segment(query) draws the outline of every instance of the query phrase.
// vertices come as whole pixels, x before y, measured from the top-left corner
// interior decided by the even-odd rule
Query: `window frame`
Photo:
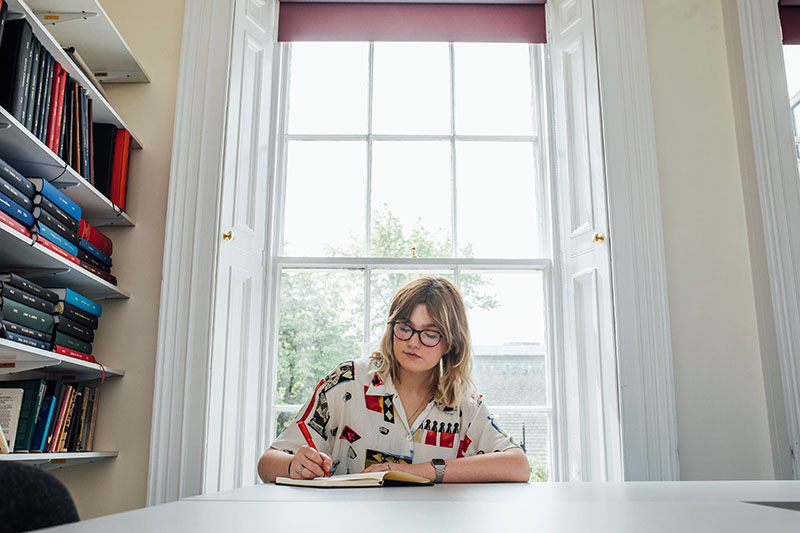
[[[455,284],[460,287],[460,275],[463,270],[492,272],[521,270],[541,272],[543,288],[547,405],[490,406],[497,413],[521,411],[548,414],[547,454],[548,481],[560,481],[567,460],[559,451],[559,413],[563,410],[562,399],[557,392],[563,388],[557,381],[563,374],[559,371],[562,343],[556,340],[562,306],[557,286],[558,257],[553,247],[554,235],[550,158],[549,85],[545,71],[547,58],[545,45],[528,44],[532,88],[531,95],[533,135],[455,135],[455,43],[449,43],[450,73],[450,134],[443,135],[373,134],[372,126],[374,43],[370,43],[369,54],[368,126],[366,134],[289,134],[288,129],[291,43],[278,43],[276,75],[272,81],[277,104],[273,129],[274,173],[270,191],[274,208],[270,212],[270,240],[272,252],[269,257],[268,318],[267,325],[268,395],[265,413],[268,417],[266,441],[270,443],[274,439],[279,413],[296,413],[302,405],[276,403],[275,398],[278,366],[281,274],[284,269],[351,269],[364,271],[364,320],[361,358],[369,355],[370,283],[372,269],[453,270]],[[304,141],[335,141],[362,140],[367,143],[365,221],[364,247],[367,255],[360,257],[302,257],[282,255],[288,152],[289,141]],[[451,157],[451,243],[453,256],[448,258],[416,258],[370,257],[371,241],[371,225],[372,141],[449,141]],[[533,149],[536,210],[539,214],[537,222],[539,256],[530,258],[466,258],[457,256],[457,192],[455,180],[456,142],[531,142]]]

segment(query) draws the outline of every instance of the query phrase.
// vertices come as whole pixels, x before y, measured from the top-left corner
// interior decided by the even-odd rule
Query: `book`
[[[76,247],[80,242],[80,237],[59,221],[49,213],[38,206],[33,209],[32,214],[37,221],[42,222]]]
[[[73,201],[46,180],[42,178],[34,177],[28,179],[33,185],[36,191],[50,200],[65,212],[76,220],[80,220],[81,216],[81,208]]]
[[[89,343],[78,339],[62,331],[56,331],[53,337],[53,343],[59,346],[73,350],[84,354],[91,355],[92,349],[92,345]]]
[[[56,344],[53,348],[56,353],[88,362],[93,363],[97,363],[97,360],[91,354],[87,354],[73,349]]]
[[[4,193],[0,192],[0,210],[25,227],[30,229],[33,225],[34,221],[33,215],[8,197]]]
[[[4,433],[2,425],[0,425],[0,454],[6,454],[11,453],[11,449],[9,446]]]
[[[2,323],[8,333],[13,333],[43,342],[48,343],[52,340],[52,334],[39,331],[7,320],[3,320]]]
[[[35,238],[34,243],[40,245],[76,265],[80,266],[80,260],[74,255],[69,253],[62,248],[54,244],[39,233],[31,235]]]
[[[82,424],[81,433],[76,444],[75,451],[87,451],[87,447],[89,442],[89,438],[90,428],[92,427],[93,415],[97,389],[93,387],[87,387],[86,392],[87,401],[84,420]]]
[[[87,163],[89,167],[89,181],[93,186],[95,183],[94,151],[94,128],[93,119],[94,115],[93,110],[93,100],[87,97],[88,105],[87,132],[88,137],[87,148]]]
[[[54,140],[56,133],[58,121],[58,112],[60,97],[63,90],[62,85],[62,79],[61,75],[62,69],[61,64],[54,60],[54,65],[52,87],[51,95],[49,103],[48,122],[47,131],[45,139],[45,143],[54,153],[56,152]]]
[[[78,52],[75,47],[69,46],[71,47],[63,47],[63,50],[72,58],[76,65],[85,75],[89,81],[98,91],[101,94],[106,98],[107,97],[102,86],[95,76],[92,70],[85,62]]]
[[[67,71],[62,69],[61,74],[60,89],[58,105],[58,114],[56,120],[56,126],[57,130],[54,134],[54,149],[53,151],[63,159],[63,153],[64,133],[66,121],[66,104],[67,98],[68,76]]]
[[[4,34],[3,39],[0,43],[0,72],[4,73],[0,81],[0,103],[20,124],[24,123],[25,100],[27,95],[26,84],[30,68],[29,56],[32,51],[32,43],[33,35],[30,25],[23,19],[7,20],[4,26]]]
[[[20,233],[29,239],[31,236],[29,229],[24,226],[1,210],[0,211],[0,222]]]
[[[41,45],[37,38],[33,36],[30,72],[27,85],[27,92],[25,108],[25,114],[24,125],[27,130],[32,131],[34,111],[36,104],[36,90],[40,69]]]
[[[58,302],[58,297],[55,293],[36,284],[17,274],[12,272],[13,273],[0,273],[0,281],[19,288],[48,301],[54,303]]]
[[[78,448],[81,442],[81,437],[87,417],[87,410],[90,390],[89,387],[84,387],[80,398],[81,402],[77,410],[78,417],[68,443],[68,451],[72,452],[79,451]]]
[[[88,263],[97,269],[101,270],[107,273],[110,273],[110,267],[96,258],[96,257],[82,249],[78,247],[78,252],[76,255],[81,261],[82,266],[84,266],[84,263]]]
[[[29,451],[35,428],[36,419],[43,400],[46,383],[44,379],[28,379],[22,380],[0,382],[0,389],[22,389],[24,393],[20,410],[17,430],[14,447],[14,451]]]
[[[2,37],[6,20],[7,20],[7,14],[8,6],[7,2],[0,1],[0,42],[2,42]]]
[[[69,215],[48,199],[40,194],[36,194],[32,201],[33,205],[41,208],[61,223],[66,226],[69,230],[78,234],[80,227],[80,223]]]
[[[46,333],[52,333],[54,325],[54,319],[53,315],[34,309],[26,305],[10,299],[6,297],[0,297],[0,306],[2,309],[4,319]]]
[[[63,411],[64,402],[68,399],[68,385],[56,380],[53,391],[55,402],[53,413],[48,430],[44,435],[41,445],[41,452],[49,452],[52,445],[54,435],[57,431],[57,427],[60,421],[60,417]]]
[[[108,256],[111,256],[113,251],[113,243],[109,237],[108,237],[99,230],[84,220],[83,219],[79,221],[79,229],[76,231],[80,237]]]
[[[29,198],[34,198],[35,190],[31,182],[4,160],[0,158],[0,178],[4,179],[12,185],[19,191]]]
[[[81,239],[79,246],[81,248],[85,251],[89,253],[110,268],[112,265],[112,261],[111,257],[107,255],[98,249],[90,243],[84,239]]]
[[[2,426],[8,448],[11,450],[15,449],[16,436],[18,432],[18,425],[24,392],[23,388],[5,388],[0,390],[0,426]]]
[[[39,219],[31,231],[32,235],[39,235],[73,256],[76,256],[78,249],[76,245],[70,242],[53,229],[45,222]]]
[[[108,267],[101,269],[88,262],[81,260],[80,264],[82,268],[88,271],[106,281],[114,285],[118,285],[118,281],[116,277],[108,272]]]
[[[90,425],[85,444],[85,451],[93,451],[94,449],[93,443],[95,432],[95,423],[97,419],[100,389],[96,387],[92,387],[93,395],[93,405],[92,405]]]
[[[62,452],[66,452],[70,451],[70,445],[75,429],[76,424],[79,419],[79,412],[83,397],[84,385],[78,383],[75,387],[75,392],[72,400],[71,401],[70,410],[67,417],[62,435],[61,443],[58,451]]]
[[[23,290],[11,284],[0,281],[0,295],[29,306],[44,313],[51,314],[56,313],[55,304],[40,297]]]
[[[52,97],[52,92],[55,81],[54,71],[56,62],[52,55],[47,52],[48,61],[46,75],[46,83],[42,97],[43,101],[40,113],[40,125],[37,136],[45,145],[47,141],[48,130],[50,126],[50,121]]]
[[[433,482],[426,478],[394,470],[380,472],[373,472],[330,476],[332,477],[319,477],[311,479],[295,479],[284,477],[276,478],[275,483],[281,485],[287,485],[328,488],[372,487],[398,485],[433,485]]]
[[[30,213],[33,209],[33,204],[30,198],[17,189],[10,183],[1,177],[0,178],[0,191],[24,209]]]
[[[55,326],[55,331],[61,331],[77,339],[90,343],[94,341],[94,330],[67,317],[59,314],[59,315],[54,316]]]
[[[128,130],[122,129],[118,129],[115,143],[114,164],[111,182],[111,187],[109,199],[122,210],[125,210],[126,200],[127,177],[130,147],[130,134]]]
[[[102,194],[110,199],[111,184],[114,162],[114,152],[116,137],[117,127],[112,124],[98,123],[94,125],[94,139],[95,147],[94,154],[95,176],[95,188]],[[104,252],[109,255],[111,252]],[[83,234],[82,238],[87,238]]]
[[[57,416],[55,420],[56,422],[50,437],[47,452],[56,452],[57,453],[67,414],[74,391],[74,387],[71,385],[66,385],[62,398],[59,403]]]
[[[8,340],[43,350],[50,351],[52,346],[50,342],[38,340],[38,339],[15,333],[11,331],[7,331],[7,336]]]
[[[69,288],[50,288],[59,298],[59,302],[63,302],[68,303],[82,309],[87,312],[97,317],[102,316],[102,308],[99,304]]]
[[[32,123],[30,131],[38,138],[40,137],[40,117],[42,112],[44,101],[43,96],[46,85],[46,77],[48,68],[47,51],[44,46],[40,46],[40,55],[38,65],[38,76],[34,92],[34,102]]]
[[[57,398],[54,393],[55,381],[48,381],[43,402],[36,423],[33,438],[29,452],[41,452],[45,443],[47,434],[49,430],[57,401]]]
[[[57,305],[58,312],[62,315],[74,321],[87,326],[93,329],[97,329],[98,325],[98,318],[78,307],[66,302],[59,302]]]

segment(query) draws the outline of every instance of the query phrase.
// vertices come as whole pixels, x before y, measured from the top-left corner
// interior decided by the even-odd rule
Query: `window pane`
[[[339,270],[335,271],[286,269],[281,274],[278,354],[278,374],[276,388],[276,404],[298,404],[307,402],[317,382],[335,367],[339,362],[362,357],[364,303],[363,298],[364,273],[360,270]]]
[[[493,44],[457,43],[454,50],[455,60],[455,131],[459,134],[480,134],[533,135],[530,65],[528,44]]]
[[[421,270],[417,271],[378,269],[373,269],[371,274],[370,287],[371,312],[370,321],[370,340],[369,353],[376,351],[379,347],[380,342],[387,327],[388,312],[392,297],[405,284],[417,278],[424,276],[441,276],[453,281],[454,276],[452,271],[435,270]]]
[[[516,443],[523,447],[531,465],[531,481],[546,481],[549,477],[548,469],[549,461],[549,435],[550,429],[549,418],[546,413],[505,411],[494,409],[494,420],[501,429],[512,437]]]
[[[283,256],[361,256],[364,252],[366,176],[366,141],[291,141],[288,146]]]
[[[291,412],[281,412],[277,414],[277,418],[276,431],[274,436],[273,434],[273,440],[277,438],[289,425],[293,420],[296,414],[297,413]]]
[[[539,251],[533,151],[533,143],[511,142],[458,142],[456,146],[456,176],[458,205],[458,240],[459,254],[469,257],[518,258],[536,257]]]
[[[415,246],[417,257],[451,257],[451,205],[450,146],[448,142],[413,142],[375,141],[373,145],[372,176],[372,233],[371,238],[372,256],[383,257],[411,257],[411,248]]]
[[[369,43],[310,43],[296,42],[291,44],[291,62],[289,88],[288,132],[294,134],[349,133],[367,133],[368,63]]]
[[[473,351],[474,375],[476,388],[493,406],[526,405],[547,406],[547,381],[544,345],[523,342],[519,345],[508,345],[489,348],[485,346],[478,346]]]
[[[447,43],[374,43],[373,133],[414,134],[446,134],[450,132],[450,84],[449,47]]]

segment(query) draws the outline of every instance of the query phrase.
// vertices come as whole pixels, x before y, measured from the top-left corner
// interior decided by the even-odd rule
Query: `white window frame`
[[[372,129],[374,43],[369,44],[368,128],[366,134],[289,134],[288,127],[290,44],[280,46],[279,75],[274,81],[273,94],[277,94],[280,109],[275,126],[275,177],[271,194],[277,208],[273,212],[271,241],[276,252],[271,256],[270,299],[269,337],[272,341],[267,350],[270,396],[267,401],[269,418],[267,441],[274,438],[279,413],[297,413],[302,405],[274,403],[274,392],[277,379],[280,308],[280,277],[282,269],[351,269],[364,271],[364,321],[361,357],[368,357],[370,342],[370,282],[372,269],[443,270],[454,272],[454,281],[459,287],[461,271],[537,271],[542,274],[546,346],[545,360],[547,405],[490,406],[497,413],[521,411],[546,414],[548,418],[547,465],[549,480],[559,481],[561,472],[566,471],[564,457],[558,453],[557,425],[561,404],[560,397],[552,392],[557,390],[556,361],[561,359],[560,342],[554,342],[560,305],[560,291],[556,290],[553,271],[559,267],[554,262],[552,238],[550,171],[548,167],[547,89],[544,72],[545,52],[541,46],[528,45],[531,85],[533,135],[464,135],[455,133],[455,45],[449,42],[450,92],[450,133],[433,135],[401,134],[373,134]],[[363,141],[367,143],[366,174],[367,183],[365,209],[365,257],[295,257],[278,255],[283,239],[287,169],[287,148],[290,141]],[[372,172],[371,157],[373,141],[446,141],[450,143],[451,157],[451,242],[453,258],[395,258],[371,257],[371,194]],[[526,259],[480,259],[457,257],[457,197],[455,152],[457,142],[525,142],[533,145],[535,193],[539,250],[542,256]]]

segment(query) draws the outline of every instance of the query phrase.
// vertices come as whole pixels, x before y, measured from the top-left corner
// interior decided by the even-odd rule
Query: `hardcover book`
[[[119,283],[116,277],[108,272],[108,268],[101,269],[96,267],[92,264],[88,262],[81,260],[81,267],[111,284],[116,286]]]
[[[41,298],[54,303],[58,302],[58,297],[55,293],[32,282],[19,275],[12,272],[13,273],[0,273],[0,281],[11,285],[17,287]]]
[[[52,333],[54,325],[54,316],[34,309],[26,305],[3,296],[0,300],[4,319],[46,333]]]
[[[295,479],[284,477],[278,477],[274,482],[279,485],[290,485],[325,488],[377,487],[381,486],[404,485],[408,486],[421,485],[433,485],[432,481],[422,477],[394,470],[388,471],[351,474],[326,477],[318,477],[311,479]]]
[[[6,297],[29,306],[37,310],[45,313],[52,314],[56,312],[54,303],[39,297],[8,283],[0,281],[0,296]]]
[[[43,342],[49,343],[52,338],[52,334],[39,331],[7,320],[3,320],[2,323],[8,333],[13,333]]]
[[[107,273],[110,273],[110,267],[96,258],[96,257],[82,249],[78,247],[78,252],[76,255],[81,261],[82,266],[84,266],[84,262],[94,267]]]
[[[41,69],[40,60],[41,45],[34,35],[33,39],[30,72],[28,82],[25,109],[25,117],[24,124],[25,128],[32,132],[33,128],[33,119],[36,106],[36,92],[39,75]]]
[[[83,353],[73,349],[56,344],[54,347],[54,351],[59,354],[71,357],[92,363],[97,363],[96,359],[90,354]]]
[[[56,331],[52,342],[57,345],[90,355],[92,351],[92,346],[90,343],[82,341],[61,331]]]
[[[36,225],[32,229],[32,234],[39,235],[55,245],[72,256],[76,256],[78,251],[78,247],[63,237],[42,220],[38,220]]]
[[[59,302],[65,302],[80,308],[89,313],[97,317],[102,316],[102,308],[99,304],[69,288],[50,288],[59,298]]]
[[[65,225],[69,230],[77,234],[80,229],[80,223],[65,212],[48,199],[40,194],[36,194],[33,199],[32,202],[34,206],[38,206],[48,213],[61,223]]]
[[[108,237],[99,230],[84,220],[82,219],[79,223],[79,229],[76,231],[80,237],[88,242],[108,256],[111,256],[113,251],[113,243],[109,237]]]
[[[30,230],[10,216],[5,213],[4,211],[0,210],[0,222],[20,233],[29,239],[31,236]]]
[[[35,244],[38,244],[51,251],[57,255],[73,263],[78,266],[80,266],[80,262],[78,258],[61,248],[42,236],[39,232],[33,235]]]
[[[110,268],[112,265],[112,261],[111,257],[107,255],[98,249],[90,243],[85,239],[81,239],[79,247],[86,251],[105,264]]]
[[[130,132],[124,129],[117,130],[115,145],[114,160],[114,164],[111,181],[110,200],[121,209],[125,210],[126,200],[127,178],[130,147]]]
[[[28,179],[33,185],[36,191],[46,197],[65,212],[76,220],[80,220],[81,216],[81,208],[73,201],[46,180],[42,178],[34,177]]]
[[[110,198],[111,182],[114,164],[114,151],[117,131],[117,127],[112,124],[98,123],[94,125],[94,132],[95,154],[94,160],[95,164],[95,186],[98,191],[108,198]]]
[[[32,51],[32,41],[33,37],[30,25],[23,19],[10,20],[5,23],[3,39],[0,43],[0,72],[5,73],[0,80],[0,105],[7,109],[20,124],[24,124],[25,103],[27,94],[26,87],[27,78],[30,71],[30,61],[29,56]]]
[[[1,158],[0,160],[0,178],[4,179],[29,198],[34,198],[35,190],[31,182]]]
[[[21,408],[24,394],[24,390],[20,388],[6,388],[0,390],[0,426],[2,426],[6,441],[7,447],[11,450],[15,450],[15,444]]]
[[[9,340],[32,347],[47,351],[50,351],[51,347],[51,343],[39,340],[12,332],[13,331],[8,331],[7,334],[8,340]]]
[[[87,326],[92,329],[97,329],[98,325],[98,318],[78,307],[66,302],[58,302],[57,307],[58,311],[64,316],[79,323]]]
[[[76,233],[70,230],[63,224],[54,217],[40,207],[35,207],[32,213],[35,219],[41,223],[43,223],[56,232],[65,239],[76,246],[80,243],[80,239]]]
[[[48,117],[48,121],[47,132],[45,140],[45,144],[55,153],[57,153],[54,140],[57,133],[57,124],[61,123],[58,119],[59,105],[63,90],[62,85],[62,78],[61,74],[62,70],[60,63],[54,61],[54,69],[51,96]]]
[[[0,191],[24,209],[30,212],[33,210],[33,204],[30,198],[25,195],[10,183],[1,177],[0,178]]]
[[[54,382],[48,382],[47,388],[45,392],[45,396],[36,422],[33,439],[31,445],[30,452],[41,452],[43,448],[47,433],[49,430],[57,399],[52,392],[50,384]]]
[[[0,382],[0,388],[23,389],[24,393],[21,408],[19,414],[19,420],[14,447],[14,451],[27,451],[30,449],[34,431],[36,419],[43,400],[46,383],[43,379],[31,379],[27,380],[21,380]]]
[[[91,328],[75,321],[62,315],[57,315],[54,317],[55,323],[55,330],[63,332],[75,338],[83,341],[89,343],[93,342],[94,338],[94,330]]]
[[[54,84],[54,69],[55,61],[52,55],[47,52],[47,65],[45,73],[46,84],[43,88],[42,101],[42,105],[39,116],[39,127],[37,133],[37,137],[44,143],[46,143],[49,124],[49,120],[50,114],[52,89]]]
[[[2,211],[27,228],[33,227],[34,220],[33,215],[24,209],[18,204],[5,195],[4,193],[0,192],[0,211]]]

